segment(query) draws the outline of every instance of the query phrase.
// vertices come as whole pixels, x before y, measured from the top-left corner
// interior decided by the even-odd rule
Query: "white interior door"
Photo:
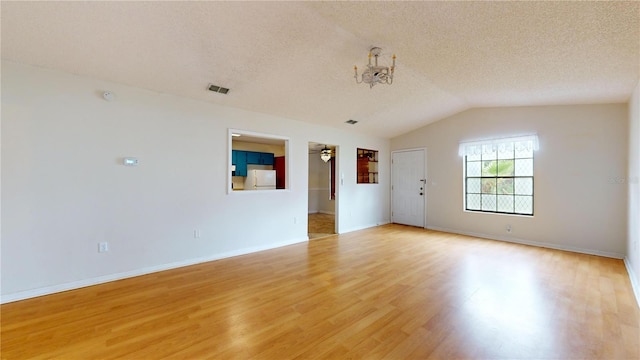
[[[425,149],[418,149],[416,150],[392,152],[392,222],[395,223],[421,227],[425,226],[426,183],[425,172]]]

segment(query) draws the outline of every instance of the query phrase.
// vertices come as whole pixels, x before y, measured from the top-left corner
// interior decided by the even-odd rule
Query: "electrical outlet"
[[[505,228],[505,229],[507,233],[511,233],[512,229],[512,226],[509,224],[507,224]]]
[[[98,245],[98,252],[101,253],[108,252],[109,250],[109,246],[108,242],[99,242]]]
[[[195,229],[193,234],[194,238],[201,238],[201,231],[199,229]]]
[[[296,224],[297,224],[297,217],[294,217],[293,219],[293,223]]]

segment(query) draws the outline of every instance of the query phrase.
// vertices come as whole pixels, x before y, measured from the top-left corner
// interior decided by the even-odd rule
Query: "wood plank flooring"
[[[331,236],[335,234],[335,215],[331,214],[317,213],[308,214],[308,233],[309,239],[315,239],[323,237]]]
[[[639,313],[623,263],[619,260],[493,241],[396,225],[384,226],[276,249],[2,305],[1,310],[1,357],[7,359],[317,359],[639,359]]]

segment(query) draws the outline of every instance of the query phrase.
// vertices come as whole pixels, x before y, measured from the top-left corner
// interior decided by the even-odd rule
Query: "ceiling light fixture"
[[[379,66],[378,59],[382,51],[382,49],[378,47],[372,47],[368,55],[368,63],[359,80],[357,66],[354,66],[355,75],[354,75],[357,84],[363,83],[369,84],[370,88],[377,84],[386,84],[391,85],[393,81],[393,77],[395,66],[396,55],[392,55],[393,62],[391,67]],[[374,63],[370,60],[374,57]]]
[[[331,158],[331,150],[325,145],[323,150],[321,150],[320,155],[321,161],[322,159],[325,163],[328,162]]]

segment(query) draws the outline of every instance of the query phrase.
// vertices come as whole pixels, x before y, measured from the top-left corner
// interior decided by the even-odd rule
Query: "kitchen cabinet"
[[[235,176],[247,176],[247,156],[245,151],[232,150],[232,164],[236,166],[236,171],[232,174]]]
[[[247,163],[248,164],[260,164],[260,154],[262,154],[258,152],[246,151]]]
[[[258,152],[246,151],[247,157],[247,164],[266,165],[274,165],[274,154],[272,153],[266,153]]]
[[[274,165],[274,153],[267,153],[248,151],[236,150],[232,150],[232,164],[237,166],[233,176],[247,176],[247,165],[251,164],[256,165]]]
[[[265,165],[274,165],[274,154],[272,153],[260,153],[260,164]]]

